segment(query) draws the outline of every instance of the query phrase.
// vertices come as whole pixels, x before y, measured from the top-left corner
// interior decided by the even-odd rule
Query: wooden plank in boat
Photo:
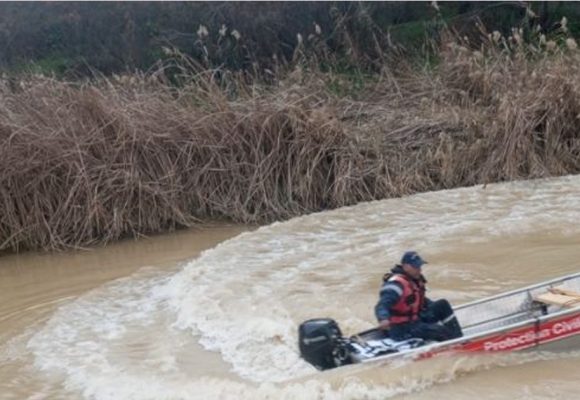
[[[551,288],[550,287],[549,292],[557,294],[565,295],[573,297],[580,298],[580,292],[578,292],[566,289],[556,288]]]
[[[560,289],[556,290],[543,293],[538,295],[534,297],[534,300],[547,304],[555,305],[565,307],[574,307],[580,305],[580,293],[565,291],[568,293],[563,294]]]

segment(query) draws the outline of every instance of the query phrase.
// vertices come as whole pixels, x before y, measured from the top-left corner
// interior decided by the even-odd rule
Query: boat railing
[[[541,293],[545,293],[548,289],[558,287],[580,292],[580,274],[575,274],[546,282],[488,298],[457,307],[455,311],[459,321],[464,329],[464,333],[468,335],[504,326],[508,326],[532,318],[558,311],[563,308],[555,304],[540,304],[536,299]]]

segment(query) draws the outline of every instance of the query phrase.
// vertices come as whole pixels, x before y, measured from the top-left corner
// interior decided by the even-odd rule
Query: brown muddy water
[[[220,227],[120,243],[89,251],[57,254],[30,254],[0,257],[0,399],[412,399],[531,399],[576,398],[580,390],[580,353],[571,348],[569,353],[517,353],[489,356],[441,357],[412,364],[357,366],[320,373],[301,360],[297,352],[297,326],[303,320],[315,317],[333,317],[347,334],[374,326],[373,310],[382,275],[406,249],[417,249],[430,261],[425,271],[430,283],[430,298],[445,297],[457,304],[580,270],[580,176],[557,179],[482,186],[381,201],[310,215],[256,229],[248,227]]]

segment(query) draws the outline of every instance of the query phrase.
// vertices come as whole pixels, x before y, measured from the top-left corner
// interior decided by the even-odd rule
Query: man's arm
[[[379,296],[379,300],[375,307],[375,315],[378,321],[380,322],[388,320],[390,313],[389,309],[399,301],[403,291],[402,285],[399,282],[388,281],[383,284]]]

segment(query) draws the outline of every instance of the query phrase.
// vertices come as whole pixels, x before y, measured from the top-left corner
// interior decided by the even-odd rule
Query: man
[[[395,340],[405,340],[411,338],[419,338],[432,341],[443,341],[461,337],[463,332],[448,301],[444,299],[432,301],[425,296],[427,282],[422,274],[422,266],[427,263],[414,251],[407,251],[402,257],[400,265],[396,265],[392,270],[383,277],[384,282],[380,291],[380,298],[375,308],[375,313],[378,320],[380,329],[389,330],[390,337]]]

